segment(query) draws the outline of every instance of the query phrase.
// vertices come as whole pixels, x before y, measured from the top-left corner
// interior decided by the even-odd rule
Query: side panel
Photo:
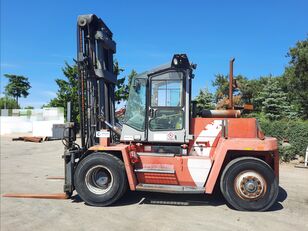
[[[123,124],[121,136],[121,141],[126,142],[128,142],[136,140],[141,142],[145,141],[145,132],[143,131],[139,131],[125,124]]]
[[[221,136],[223,127],[223,120],[219,119],[209,118],[195,118],[192,123],[194,136],[194,140],[190,143],[190,150],[189,155],[196,156],[198,156],[211,157],[214,150],[217,145],[218,141]]]
[[[172,156],[173,157],[157,156],[139,156],[140,162],[136,163],[135,167],[137,178],[139,183],[150,184],[178,185],[188,183],[181,177],[182,167],[182,160],[179,158]],[[145,172],[141,171],[143,170],[148,170]]]
[[[192,178],[197,187],[204,187],[206,181],[210,171],[212,165],[212,161],[208,158],[198,158],[188,157],[187,160],[187,167]]]
[[[229,118],[227,119],[226,120],[226,136],[229,138],[256,138],[258,129],[257,128],[257,123],[255,118]]]
[[[135,163],[135,165],[131,164],[128,152],[128,145],[119,144],[121,145],[110,146],[106,147],[101,145],[92,146],[89,150],[92,151],[98,151],[113,152],[117,151],[122,153],[123,160],[125,165],[126,172],[130,188],[130,190],[135,191],[137,183],[155,184],[178,185],[185,186],[200,187],[204,187],[206,181],[210,171],[212,164],[212,162],[210,158],[198,156],[175,156],[171,157],[155,156],[139,156],[140,162]],[[173,172],[166,174],[146,172],[134,172],[139,169],[168,170],[173,170]]]
[[[177,156],[173,157],[145,156],[140,156],[140,162],[136,164],[135,169],[137,170],[136,174],[139,183],[152,184],[178,185],[185,186],[191,186],[204,187],[207,177],[211,168],[212,162],[209,158],[204,157],[192,156]],[[149,172],[141,172],[137,171],[143,169],[148,169],[165,171],[168,173]]]
[[[222,166],[225,159],[226,155],[229,150],[235,151],[237,150],[244,151],[242,150],[257,151],[261,152],[264,151],[270,151],[274,152],[274,157],[275,165],[276,167],[279,160],[276,156],[278,156],[277,148],[278,149],[277,143],[277,139],[268,137],[263,140],[256,138],[233,138],[227,139],[221,138],[218,144],[213,157],[213,165],[208,178],[205,188],[207,193],[212,193],[218,177],[222,170]],[[275,166],[275,173],[278,178],[278,171]]]

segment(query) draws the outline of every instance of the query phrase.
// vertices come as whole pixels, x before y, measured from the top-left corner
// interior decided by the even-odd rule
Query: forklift
[[[227,110],[197,110],[196,103],[191,99],[195,65],[190,63],[186,54],[175,54],[169,63],[145,72],[133,77],[123,121],[120,123],[115,116],[115,89],[117,78],[114,72],[113,56],[116,52],[116,45],[111,31],[103,21],[95,15],[80,15],[77,20],[77,54],[79,89],[80,122],[68,120],[64,139],[65,149],[64,155],[65,173],[64,193],[70,197],[75,190],[85,203],[92,206],[107,206],[114,203],[125,194],[126,190],[183,194],[213,194],[215,188],[219,188],[228,204],[237,210],[254,211],[264,211],[270,208],[276,200],[278,195],[279,163],[278,145],[275,138],[265,136],[255,118],[241,118],[241,114],[245,108],[235,107],[233,103],[234,82],[233,77],[233,58],[230,62],[229,104]],[[76,143],[76,124],[80,129],[81,144]]]

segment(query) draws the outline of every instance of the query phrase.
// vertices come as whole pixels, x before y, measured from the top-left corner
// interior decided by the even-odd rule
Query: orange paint
[[[157,180],[161,184],[176,184],[184,186],[195,186],[195,185],[190,174],[187,166],[187,162],[188,158],[194,158],[196,157],[188,156],[163,157],[155,156],[140,156],[140,162],[135,165],[135,169],[150,168],[157,168],[170,170],[174,170],[176,174],[161,174],[137,173],[139,181],[139,183],[149,183],[149,176],[152,177],[151,181],[153,181],[153,177],[156,176]],[[172,177],[172,181],[167,181],[165,178],[168,177]]]
[[[271,151],[276,151],[278,147],[277,144],[277,140],[274,138],[269,138],[269,137],[262,140],[261,140],[257,138],[241,138],[221,139],[215,151],[214,158],[214,162],[207,181],[206,184],[206,193],[212,193],[223,164],[225,158],[228,151],[231,150],[235,151],[238,150],[243,150],[243,147],[252,147],[255,151],[257,147],[261,145],[264,147],[264,150]],[[277,160],[275,160],[275,164],[277,165]]]
[[[12,193],[10,194],[5,194],[1,196],[4,197],[21,198],[26,198],[43,199],[68,199],[69,197],[65,193],[47,194],[36,194],[28,193],[30,194],[22,193]]]
[[[214,125],[214,120],[225,120],[225,125],[219,133],[214,136],[214,141],[208,142],[206,140],[201,144],[206,148],[210,148],[210,152],[209,156],[191,156],[193,155],[183,156],[177,155],[169,157],[163,156],[147,156],[143,155],[139,156],[139,161],[132,165],[129,155],[129,145],[124,144],[120,144],[108,146],[102,145],[93,146],[88,150],[103,151],[116,151],[121,152],[124,162],[130,188],[134,192],[138,183],[175,185],[188,186],[196,186],[194,181],[188,168],[188,159],[212,159],[212,166],[205,184],[205,193],[211,194],[216,183],[226,156],[229,150],[236,151],[236,150],[243,151],[247,150],[246,157],[252,151],[260,151],[259,155],[265,151],[274,153],[274,170],[277,177],[279,176],[279,158],[276,138],[265,138],[262,140],[258,134],[256,119],[252,118],[196,118],[192,120],[192,130],[195,140],[189,142],[189,150],[193,150],[193,144],[202,131],[205,130],[206,126],[211,123]],[[169,173],[149,173],[139,172],[135,173],[134,169],[147,169],[145,168],[156,169],[174,170],[175,174]],[[144,151],[144,145],[151,146],[152,144],[141,144],[136,147],[136,152]],[[268,156],[267,161],[273,161],[272,157]],[[258,156],[258,153],[253,154]]]

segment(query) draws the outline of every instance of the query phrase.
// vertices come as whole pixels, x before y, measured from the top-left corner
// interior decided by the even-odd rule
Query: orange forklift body
[[[89,151],[112,152],[117,152],[121,154],[125,167],[130,189],[132,191],[136,190],[138,184],[146,184],[173,185],[197,187],[206,193],[211,194],[218,179],[222,169],[226,163],[239,156],[253,156],[262,159],[270,165],[273,169],[277,178],[279,174],[279,160],[277,142],[276,138],[264,137],[259,128],[255,118],[194,118],[192,121],[192,127],[194,138],[187,146],[183,144],[182,147],[187,150],[187,155],[175,155],[163,153],[158,155],[151,152],[151,144],[125,144],[107,145],[106,138],[102,138],[102,142],[98,145],[91,147]]]
[[[143,72],[131,79],[129,95],[123,120],[115,119],[115,87],[117,83],[117,76],[114,72],[113,55],[116,51],[116,45],[111,31],[101,19],[94,15],[80,15],[78,19],[78,50],[78,66],[80,125],[81,146],[75,143],[74,123],[67,123],[68,135],[64,142],[66,147],[64,155],[65,167],[65,179],[64,190],[69,196],[75,190],[86,203],[97,206],[108,206],[124,195],[128,182],[131,190],[176,193],[213,193],[215,185],[220,181],[220,189],[226,200],[236,209],[259,211],[268,209],[276,200],[278,193],[278,162],[277,139],[264,136],[255,118],[238,118],[247,110],[248,106],[234,106],[233,93],[237,85],[233,75],[233,66],[234,58],[230,60],[229,91],[227,110],[209,110],[192,99],[192,82],[196,65],[190,62],[186,54],[174,54],[171,62],[148,71]],[[70,118],[69,113],[67,121],[72,122]]]

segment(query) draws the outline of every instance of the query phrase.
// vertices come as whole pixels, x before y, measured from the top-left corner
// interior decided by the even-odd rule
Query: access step
[[[155,169],[143,168],[141,169],[135,169],[134,171],[137,173],[153,173],[168,174],[174,174],[175,172],[175,170],[171,169]]]
[[[140,156],[148,156],[163,157],[173,157],[176,155],[173,153],[164,153],[148,152],[137,152],[137,155]]]
[[[176,185],[171,185],[153,184],[141,184],[141,183],[136,186],[136,191],[147,191],[152,192],[171,193],[176,193],[183,194],[181,193],[194,194],[201,194],[205,193],[205,188],[203,187],[184,186]]]

